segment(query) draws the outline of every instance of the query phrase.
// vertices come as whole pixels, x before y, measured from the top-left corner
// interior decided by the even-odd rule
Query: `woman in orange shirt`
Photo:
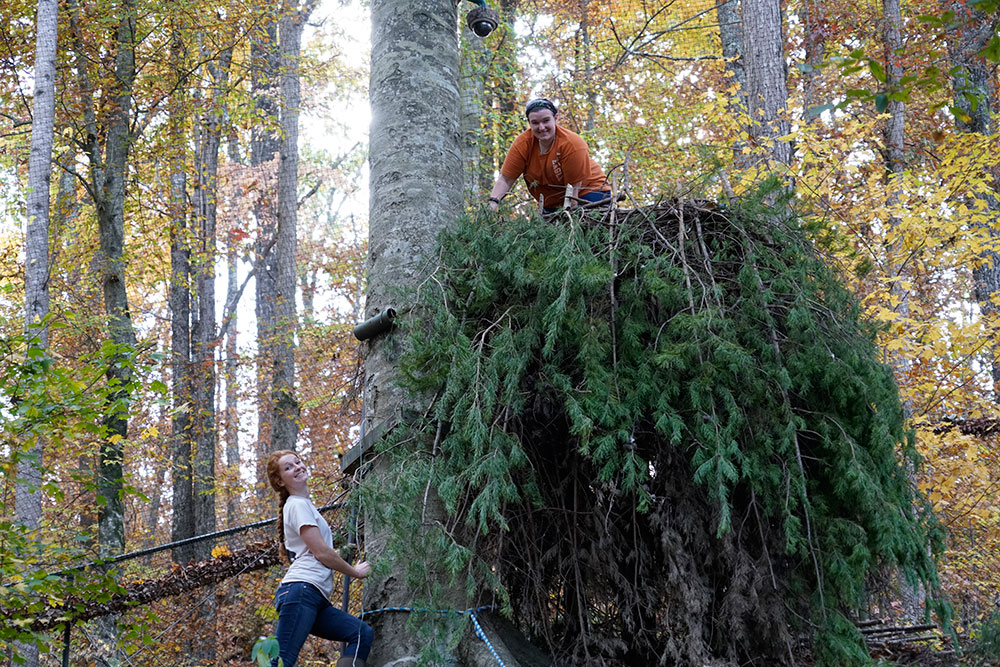
[[[600,166],[590,157],[587,144],[580,136],[557,125],[557,107],[548,99],[540,98],[529,101],[524,110],[530,128],[518,136],[509,149],[498,178],[488,199],[491,209],[496,210],[502,197],[506,195],[519,177],[523,175],[530,194],[539,201],[545,213],[551,213],[561,207],[565,198],[567,185],[573,185],[571,207],[575,207],[577,198],[595,203],[609,201],[611,195],[606,176]]]

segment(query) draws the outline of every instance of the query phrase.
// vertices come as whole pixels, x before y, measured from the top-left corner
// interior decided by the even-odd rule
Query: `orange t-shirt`
[[[511,145],[500,171],[502,175],[513,180],[523,175],[530,194],[537,200],[543,194],[545,206],[557,207],[563,204],[567,184],[582,183],[579,195],[607,188],[607,179],[601,167],[589,155],[588,146],[582,137],[557,125],[553,144],[547,153],[542,156],[538,143],[530,129],[519,135]]]

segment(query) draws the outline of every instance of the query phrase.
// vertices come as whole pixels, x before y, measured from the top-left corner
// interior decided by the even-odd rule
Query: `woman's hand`
[[[501,174],[495,184],[488,200],[488,205],[493,212],[498,210],[500,200],[510,191],[516,179],[511,179]]]
[[[330,569],[354,578],[363,578],[369,575],[371,571],[371,565],[364,561],[353,567],[341,557],[339,553],[325,542],[318,527],[313,525],[303,525],[300,529],[300,534],[308,549],[319,562]]]

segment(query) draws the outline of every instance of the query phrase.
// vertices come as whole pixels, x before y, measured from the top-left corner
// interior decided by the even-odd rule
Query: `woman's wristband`
[[[497,203],[495,204],[500,204],[500,199],[496,197],[490,196],[487,201],[490,202]]]

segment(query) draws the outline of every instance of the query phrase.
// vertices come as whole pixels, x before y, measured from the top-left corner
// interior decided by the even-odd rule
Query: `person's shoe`
[[[336,663],[336,667],[365,667],[366,663],[364,660],[357,659],[353,657],[343,657]]]

